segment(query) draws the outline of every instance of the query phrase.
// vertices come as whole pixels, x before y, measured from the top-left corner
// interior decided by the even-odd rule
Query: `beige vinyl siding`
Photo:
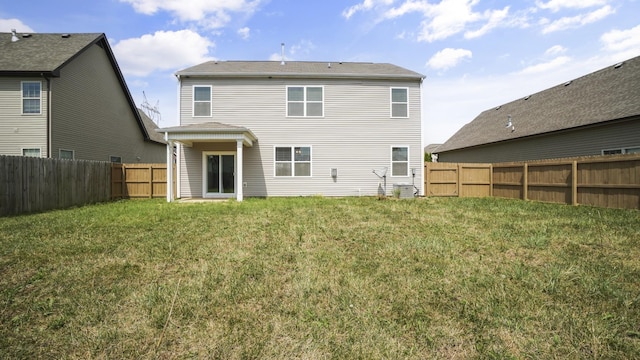
[[[410,166],[418,169],[415,183],[421,189],[421,169],[422,165],[420,81],[363,81],[320,79],[304,80],[260,79],[233,79],[217,80],[188,78],[181,81],[181,126],[206,121],[214,121],[249,128],[258,138],[253,147],[244,149],[244,182],[248,183],[244,190],[245,196],[292,196],[321,194],[327,196],[376,195],[379,181],[371,170],[391,167],[391,146],[410,146]],[[286,116],[286,89],[288,85],[324,86],[324,117],[291,118]],[[312,177],[274,177],[274,149],[276,145],[280,146],[303,145],[312,147]],[[192,117],[192,86],[197,85],[213,85],[213,117],[205,119]],[[390,118],[390,87],[409,87],[409,118]],[[201,167],[188,152],[200,150],[194,147],[183,152],[188,169],[183,169],[181,181],[184,186]],[[387,192],[391,194],[393,183],[411,183],[411,177],[391,177],[389,169],[387,181]],[[334,180],[330,174],[331,168],[338,168],[338,177]]]
[[[4,77],[0,79],[0,154],[5,155],[21,156],[23,148],[40,148],[43,157],[47,157],[47,113],[46,115],[47,103],[46,82],[44,78],[39,77],[33,78],[24,78]],[[22,114],[22,96],[21,81],[40,81],[42,85],[41,88],[41,114]]]
[[[485,163],[519,161],[584,156],[601,155],[602,150],[609,149],[616,149],[640,146],[640,117],[626,121],[620,121],[550,134],[471,148],[451,151],[439,154],[438,162],[464,162]]]
[[[120,156],[124,163],[158,163],[166,161],[166,149],[165,145],[145,141],[132,109],[104,50],[97,45],[93,45],[61,70],[60,77],[52,80],[52,147],[54,156],[58,156],[58,149],[74,150],[76,159],[89,160],[109,161],[110,156]]]

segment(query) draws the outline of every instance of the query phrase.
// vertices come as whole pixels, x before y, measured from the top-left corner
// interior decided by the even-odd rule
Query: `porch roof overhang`
[[[241,140],[244,146],[252,147],[257,138],[250,129],[243,127],[225,124],[217,122],[202,123],[171,127],[157,129],[157,131],[165,134],[165,140],[179,142],[187,146],[193,146],[193,143],[200,142],[234,142]]]

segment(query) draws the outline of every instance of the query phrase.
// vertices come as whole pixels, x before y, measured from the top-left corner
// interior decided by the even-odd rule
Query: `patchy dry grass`
[[[292,198],[193,204],[167,204],[161,201],[127,201],[27,216],[0,218],[0,358],[276,358],[334,359],[352,358],[455,359],[478,358],[639,358],[640,354],[640,215],[638,211],[566,206],[495,199],[433,199],[380,201],[370,198]]]

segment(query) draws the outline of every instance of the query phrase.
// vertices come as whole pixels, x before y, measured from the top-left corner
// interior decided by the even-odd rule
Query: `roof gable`
[[[99,45],[105,52],[107,57],[118,80],[136,121],[145,141],[151,141],[163,143],[165,142],[157,137],[154,129],[148,129],[134,102],[122,73],[104,33],[30,33],[18,34],[18,41],[12,41],[12,33],[0,33],[0,76],[26,76],[35,74],[39,75],[58,77],[60,69],[80,55],[92,45]]]
[[[548,133],[606,122],[640,115],[640,56],[618,64],[611,66],[520,99],[484,111],[471,122],[465,125],[439,148],[437,152],[442,152]],[[512,127],[506,128],[510,115]]]
[[[272,77],[317,78],[365,78],[388,79],[405,79],[422,80],[425,76],[392,64],[384,63],[344,62],[308,62],[294,61],[282,63],[278,61],[210,61],[176,72],[177,76],[235,77]]]

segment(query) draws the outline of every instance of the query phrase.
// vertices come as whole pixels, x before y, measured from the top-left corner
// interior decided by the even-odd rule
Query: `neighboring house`
[[[145,126],[145,121],[136,107],[104,34],[78,34],[0,33],[0,154],[120,162],[166,162],[166,143],[155,133],[150,120]]]
[[[437,150],[439,162],[502,162],[640,152],[640,57],[636,57],[540,92],[485,111],[462,128]]]
[[[439,144],[435,143],[437,144],[430,144],[424,147],[424,153],[426,154],[430,154],[431,158],[433,162],[437,162],[438,157],[437,156],[437,148],[443,144]]]
[[[422,190],[423,155],[421,141],[421,83],[425,76],[391,64],[328,62],[212,61],[179,71],[180,126],[160,129],[169,141],[168,149],[178,143],[177,176],[177,197],[181,198],[254,197],[279,196],[343,196],[376,195],[380,191],[390,194],[395,183],[414,184]]]

